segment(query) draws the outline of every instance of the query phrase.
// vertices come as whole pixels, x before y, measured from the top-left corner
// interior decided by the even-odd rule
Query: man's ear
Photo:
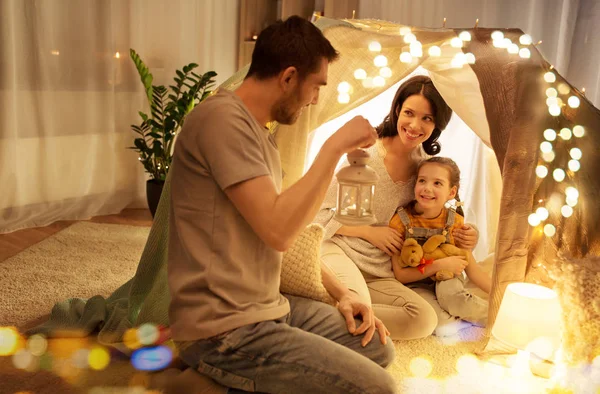
[[[293,89],[296,86],[298,78],[298,72],[296,68],[291,66],[281,72],[279,80],[283,90],[286,91]]]

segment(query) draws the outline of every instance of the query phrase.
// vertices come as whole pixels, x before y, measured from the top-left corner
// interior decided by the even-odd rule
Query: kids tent
[[[419,67],[426,69],[440,93],[456,114],[494,151],[502,176],[502,187],[488,328],[493,325],[506,286],[511,282],[536,281],[550,286],[554,283],[547,271],[560,273],[569,262],[572,271],[581,268],[581,276],[555,275],[560,280],[577,282],[582,275],[587,278],[581,289],[562,298],[572,303],[575,310],[586,308],[583,295],[596,300],[600,297],[598,265],[589,262],[600,253],[600,227],[598,205],[592,197],[600,192],[600,179],[592,175],[600,166],[599,141],[600,113],[587,99],[544,60],[529,37],[517,29],[421,29],[378,20],[335,20],[320,17],[315,23],[341,54],[340,59],[329,66],[328,86],[322,88],[318,104],[306,110],[296,124],[289,126],[273,126],[286,175],[285,186],[295,182],[303,173],[308,135],[319,126],[372,99]],[[87,300],[72,299],[56,305],[48,322],[30,332],[86,336],[100,327],[100,342],[115,344],[121,342],[125,330],[147,322],[168,325],[167,309],[169,300],[166,276],[169,194],[168,178],[136,275],[107,299],[98,296]],[[227,80],[220,88],[234,89],[241,84],[247,71],[247,66]],[[595,322],[591,330],[598,330],[599,307],[582,314]]]

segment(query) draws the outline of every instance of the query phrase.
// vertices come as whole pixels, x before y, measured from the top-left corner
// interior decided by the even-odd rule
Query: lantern
[[[343,168],[336,174],[339,183],[338,192],[337,205],[335,219],[342,224],[351,226],[364,225],[370,225],[376,223],[376,219],[373,213],[373,200],[376,182],[379,178],[375,171],[366,165],[370,157],[366,151],[359,149],[347,154],[347,158],[350,165]]]

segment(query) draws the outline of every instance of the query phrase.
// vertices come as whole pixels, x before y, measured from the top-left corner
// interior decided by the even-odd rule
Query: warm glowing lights
[[[158,341],[160,334],[158,327],[153,324],[149,323],[143,323],[137,330],[137,335],[139,342],[143,345],[150,345],[154,344]]]
[[[462,48],[463,44],[463,40],[458,37],[455,37],[451,39],[450,44],[453,48]]]
[[[28,338],[26,344],[27,349],[35,356],[40,356],[46,352],[48,346],[48,342],[44,336],[36,334]]]
[[[569,152],[572,159],[579,160],[582,158],[582,151],[578,148],[572,148]]]
[[[402,52],[399,58],[399,60],[403,63],[411,63],[413,59],[411,54],[407,52]]]
[[[90,353],[89,349],[84,348],[76,350],[73,354],[72,353],[71,360],[72,364],[77,368],[82,369],[86,369],[88,366],[89,355]]]
[[[381,87],[385,86],[385,79],[381,76],[377,76],[373,78],[373,85],[376,87]]]
[[[351,88],[351,86],[348,82],[344,81],[343,81],[339,83],[337,89],[338,93],[349,93]]]
[[[412,28],[404,26],[406,27],[401,27],[399,30],[399,34],[403,36],[407,34],[411,33],[411,29]]]
[[[570,96],[567,101],[569,107],[574,108],[578,108],[580,105],[580,99],[576,96]]]
[[[568,128],[562,128],[559,133],[559,136],[564,140],[570,140],[572,136],[572,133],[570,129]]]
[[[563,169],[559,168],[558,168],[553,171],[553,177],[556,182],[561,182],[565,179],[566,175],[565,171]]]
[[[543,229],[545,235],[549,237],[551,237],[555,235],[556,233],[556,229],[554,225],[550,224],[546,224]]]
[[[564,205],[563,207],[562,205],[561,212],[562,216],[566,218],[571,217],[573,213],[573,209],[572,207],[568,205]]]
[[[554,129],[546,129],[543,134],[545,139],[548,141],[553,141],[555,140],[557,135]]]
[[[138,338],[137,331],[135,328],[131,328],[126,330],[123,336],[123,342],[127,348],[134,350],[139,348],[142,346]]]
[[[358,68],[360,69],[355,70],[354,73],[354,78],[358,80],[362,80],[366,78],[367,76],[366,70]]]
[[[548,108],[550,115],[557,117],[561,114],[561,107],[558,105],[552,105]]]
[[[410,54],[414,57],[422,57],[423,55],[422,44],[418,41],[414,41],[410,43]]]
[[[404,42],[409,44],[415,41],[416,41],[416,36],[412,33],[408,33],[404,35]]]
[[[539,218],[537,214],[533,213],[528,216],[528,223],[532,226],[534,227],[540,224],[541,223],[541,219]]]
[[[548,88],[546,91],[546,96],[548,97],[552,97],[556,98],[558,94],[557,90],[554,88]]]
[[[560,98],[554,97],[549,97],[546,99],[546,103],[548,107],[553,106],[560,106],[559,99]]]
[[[577,125],[573,127],[573,133],[575,137],[579,138],[583,137],[585,133],[585,129],[581,126],[579,125]]]
[[[381,76],[385,78],[390,78],[392,75],[392,70],[388,67],[382,67],[379,72],[380,76]]]
[[[459,34],[459,38],[463,41],[467,41],[465,42],[471,41],[471,35],[468,31],[464,31]]]
[[[433,57],[437,57],[441,56],[441,48],[437,46],[433,45],[435,46],[431,46],[428,51],[428,54]]]
[[[546,220],[549,216],[549,214],[548,210],[544,207],[540,207],[536,210],[536,214],[541,221],[542,221]]]
[[[459,374],[465,376],[472,376],[473,373],[481,368],[480,362],[474,355],[470,354],[466,354],[459,357],[456,363],[456,369]]]
[[[551,152],[553,149],[551,142],[545,141],[540,144],[540,150],[545,153]]]
[[[431,361],[423,357],[416,357],[411,360],[409,364],[409,368],[411,372],[415,377],[424,378],[428,377],[431,373],[433,368]]]
[[[366,77],[366,78],[362,80],[362,83],[363,87],[368,88],[372,88],[374,86],[373,83],[373,78],[369,77]]]
[[[578,160],[570,160],[568,163],[568,167],[570,171],[577,172],[580,168],[580,164]]]
[[[518,54],[519,52],[519,47],[517,44],[511,43],[508,47],[507,49],[508,53],[513,54]]]
[[[470,53],[466,53],[465,56],[466,63],[471,64],[475,64],[476,59],[474,54],[469,52]]]
[[[103,348],[99,347],[95,347],[89,352],[88,361],[91,368],[95,370],[101,370],[105,369],[108,365],[110,361],[110,356],[107,350]]]
[[[567,196],[565,200],[567,204],[568,205],[572,207],[576,206],[578,202],[578,199],[575,197],[571,196]]]
[[[554,151],[550,151],[552,152],[546,152],[542,153],[542,157],[544,161],[548,162],[552,162],[555,158],[555,154]]]
[[[570,89],[568,85],[564,83],[560,83],[559,85],[558,83],[558,90],[560,94],[565,95],[569,94],[570,93]]]
[[[369,43],[368,48],[370,51],[375,52],[380,52],[382,48],[380,43],[376,41],[373,41]]]
[[[467,61],[466,56],[464,53],[460,52],[455,55],[451,61],[451,67],[456,68],[460,68],[464,66],[465,65]]]
[[[30,351],[26,349],[19,349],[12,357],[12,361],[15,368],[20,369],[27,370],[34,366],[36,360],[34,355]]]
[[[114,56],[114,58],[119,59],[120,57],[120,53],[118,52],[116,52]]]
[[[554,83],[556,80],[556,75],[552,72],[548,72],[544,74],[544,80],[549,83]]]
[[[495,31],[491,34],[491,38],[495,41],[499,41],[504,39],[504,34],[500,31]]]
[[[548,175],[548,171],[547,167],[543,166],[544,165],[540,165],[536,167],[536,175],[540,178],[544,178]]]
[[[52,55],[56,56],[60,55],[60,52],[57,50],[52,50],[51,53]]]
[[[520,36],[519,41],[522,45],[531,45],[532,43],[532,38],[530,35],[526,34]]]
[[[387,66],[388,62],[387,57],[383,55],[379,55],[374,58],[374,65],[378,67],[383,67]]]
[[[342,104],[346,104],[350,102],[350,95],[347,93],[340,93],[338,96],[338,103]]]
[[[9,356],[14,354],[17,348],[19,337],[19,335],[16,330],[11,327],[0,327],[0,356]]]

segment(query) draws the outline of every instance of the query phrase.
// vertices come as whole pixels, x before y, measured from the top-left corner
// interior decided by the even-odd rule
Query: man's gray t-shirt
[[[271,176],[279,193],[282,174],[279,153],[272,137],[265,128],[258,123],[237,95],[222,88],[218,93],[208,98],[188,115],[177,141],[171,169],[171,204],[169,227],[168,279],[171,296],[169,315],[173,340],[186,341],[208,338],[244,325],[279,318],[289,313],[289,304],[279,291],[282,254],[264,243],[223,192],[227,187],[261,176]]]

